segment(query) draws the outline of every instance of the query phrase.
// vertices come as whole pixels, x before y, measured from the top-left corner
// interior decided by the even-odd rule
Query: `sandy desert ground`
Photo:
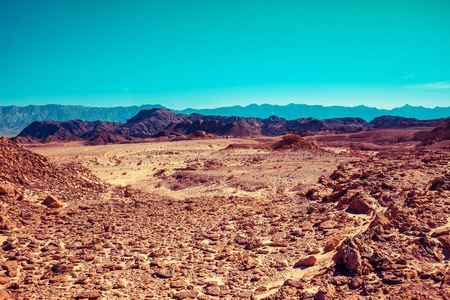
[[[274,151],[260,146],[271,144],[281,138],[245,139],[220,139],[91,146],[74,143],[36,145],[27,148],[46,157],[42,157],[2,139],[3,177],[16,186],[3,196],[2,216],[3,240],[0,285],[11,297],[19,299],[335,299],[397,299],[400,294],[407,299],[440,299],[450,295],[446,277],[450,272],[447,262],[450,245],[448,214],[450,210],[449,153],[440,151],[418,151],[387,156],[376,155],[378,151],[353,151],[341,144],[327,150]]]
[[[267,149],[226,148],[230,145],[260,145],[260,141],[252,139],[214,139],[212,140],[199,140],[92,146],[81,146],[76,143],[41,145],[32,150],[47,157],[57,163],[80,163],[91,170],[102,179],[111,184],[124,186],[129,185],[147,192],[164,195],[183,200],[189,197],[233,195],[237,196],[260,197],[278,193],[294,194],[316,182],[320,176],[329,176],[339,164],[356,158],[346,155],[340,155],[330,152],[274,152]],[[281,138],[264,138],[265,143],[275,142]]]

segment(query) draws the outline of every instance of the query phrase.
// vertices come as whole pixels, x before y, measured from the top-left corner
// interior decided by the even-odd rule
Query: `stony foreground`
[[[447,218],[450,206],[450,153],[428,152],[405,154],[399,157],[381,157],[360,159],[340,165],[330,176],[322,176],[317,184],[295,195],[278,194],[257,198],[232,195],[187,198],[183,200],[141,192],[130,187],[110,186],[79,165],[52,165],[44,157],[19,147],[6,139],[0,139],[1,158],[0,211],[1,248],[0,299],[281,299],[450,299],[450,271],[447,261],[450,249],[450,229]]]

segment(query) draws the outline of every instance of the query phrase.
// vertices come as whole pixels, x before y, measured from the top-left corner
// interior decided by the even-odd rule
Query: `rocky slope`
[[[423,137],[422,142],[423,145],[429,145],[438,142],[448,140],[450,140],[450,121],[449,121],[444,124],[440,126],[436,127],[436,128],[429,132]]]

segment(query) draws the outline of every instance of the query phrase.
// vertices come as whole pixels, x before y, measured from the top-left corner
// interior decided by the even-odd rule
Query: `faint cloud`
[[[421,84],[409,86],[411,88],[430,89],[445,89],[450,88],[450,80],[446,81],[438,82],[433,83],[423,84]]]
[[[406,79],[408,79],[414,77],[416,74],[417,73],[413,72],[412,73],[399,79],[396,79],[392,81],[398,82]]]
[[[414,72],[412,73],[411,74],[404,77],[401,79],[406,79],[414,77],[416,73]]]

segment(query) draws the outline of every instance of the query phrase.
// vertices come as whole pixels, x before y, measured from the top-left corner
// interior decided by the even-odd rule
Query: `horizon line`
[[[450,108],[450,106],[440,106],[428,107],[421,105],[416,106],[409,104],[404,104],[404,105],[391,108],[382,108],[373,106],[369,106],[362,104],[350,106],[342,105],[305,104],[306,103],[291,103],[283,105],[279,104],[261,103],[262,104],[255,103],[251,103],[247,105],[218,106],[213,108],[207,107],[201,108],[187,107],[178,109],[167,107],[161,104],[153,104],[149,103],[137,105],[121,106],[123,105],[113,106],[92,106],[77,104],[67,104],[50,103],[46,104],[39,104],[17,105],[13,104],[9,105],[4,105],[0,106],[1,107],[16,107],[39,106],[48,106],[52,105],[59,106],[77,106],[95,108],[118,108],[150,106],[161,106],[161,108],[177,111],[190,110],[212,110],[216,109],[225,108],[239,107],[243,108],[251,106],[261,106],[266,105],[282,107],[293,105],[317,106],[328,107],[339,107],[350,108],[365,107],[374,109],[392,111],[392,110],[407,107],[423,108],[427,109],[446,108]]]

